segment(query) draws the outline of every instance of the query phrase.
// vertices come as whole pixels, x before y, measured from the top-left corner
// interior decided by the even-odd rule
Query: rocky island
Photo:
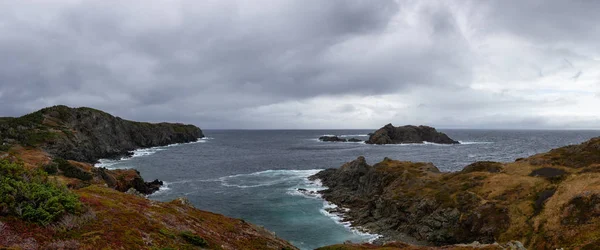
[[[309,178],[318,179],[329,189],[321,191],[323,198],[339,206],[341,211],[347,211],[344,216],[355,226],[384,235],[384,241],[403,240],[408,239],[414,243],[435,246],[460,246],[455,244],[468,244],[475,241],[489,244],[497,242],[510,245],[509,249],[523,249],[523,245],[531,249],[597,249],[600,243],[600,136],[578,145],[567,146],[508,163],[490,162],[477,162],[467,166],[461,172],[441,173],[432,163],[399,161],[387,158],[373,165],[369,165],[363,156],[336,169],[327,169]],[[372,245],[356,245],[348,244],[325,249],[378,249]],[[397,242],[390,245],[402,248],[419,249],[419,247]],[[489,249],[504,249],[507,245],[488,245]]]
[[[265,229],[240,220],[196,209],[184,197],[167,203],[146,199],[144,195],[156,191],[162,183],[158,180],[145,182],[138,171],[131,169],[110,170],[103,168],[96,168],[92,164],[101,158],[122,156],[134,149],[195,141],[204,135],[197,126],[168,123],[157,124],[128,121],[91,108],[71,108],[64,106],[53,106],[18,118],[0,118],[0,249],[94,249],[298,249]]]
[[[395,127],[390,123],[379,129],[373,133],[371,133],[369,139],[365,142],[368,144],[392,144],[415,143],[420,143],[427,142],[443,144],[459,144],[459,142],[452,139],[445,134],[437,131],[435,128],[427,126],[416,126],[408,125],[399,127]]]
[[[362,142],[362,140],[354,138],[347,139],[336,136],[322,136],[318,138],[320,139],[318,140],[325,142]]]

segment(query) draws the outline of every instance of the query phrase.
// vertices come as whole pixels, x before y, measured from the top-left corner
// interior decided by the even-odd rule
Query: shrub
[[[196,246],[204,247],[208,246],[208,244],[205,239],[202,238],[198,236],[191,232],[187,231],[185,232],[180,233],[180,236],[184,239],[189,243]]]
[[[74,214],[82,211],[82,205],[77,196],[68,191],[65,187],[49,180],[44,172],[38,171],[26,170],[21,163],[12,163],[6,160],[0,160],[0,214],[11,215],[30,221],[46,225],[58,219],[62,216],[68,213]]]
[[[93,178],[91,174],[90,173],[70,164],[68,161],[58,157],[53,159],[53,163],[56,164],[57,168],[61,170],[62,171],[64,176],[72,178],[76,178],[84,181],[88,181],[92,179]]]
[[[57,164],[53,163],[49,163],[51,164],[44,165],[43,168],[43,169],[47,174],[52,175],[56,174],[58,171],[58,169]]]

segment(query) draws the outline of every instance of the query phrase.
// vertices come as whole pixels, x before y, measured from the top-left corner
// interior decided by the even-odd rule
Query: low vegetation
[[[80,213],[83,208],[76,195],[57,182],[47,177],[46,173],[38,170],[26,170],[21,163],[12,163],[6,160],[0,160],[0,214],[15,216],[19,218],[44,225],[46,225],[57,220],[66,214],[73,214]]]

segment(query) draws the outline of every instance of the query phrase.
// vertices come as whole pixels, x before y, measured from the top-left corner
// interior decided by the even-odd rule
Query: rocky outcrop
[[[348,140],[341,138],[340,138],[337,136],[323,136],[319,137],[320,142],[321,141],[328,142],[345,142]]]
[[[149,123],[128,121],[101,111],[89,108],[70,108],[66,106],[53,106],[19,118],[6,118],[0,119],[0,143],[16,143],[28,146],[39,146],[51,154],[70,160],[93,163],[102,158],[112,158],[124,156],[134,149],[166,145],[176,143],[183,143],[195,141],[204,136],[201,130],[197,126],[174,123]]]
[[[481,199],[466,192],[457,198],[456,205],[448,191],[443,189],[435,190],[432,183],[439,183],[442,174],[432,163],[418,163],[395,161],[387,158],[383,161],[373,166],[367,164],[363,156],[344,165],[339,169],[329,169],[318,173],[310,178],[322,180],[322,184],[330,188],[322,192],[323,197],[330,202],[349,209],[347,216],[356,225],[393,238],[394,234],[402,233],[413,237],[419,241],[425,241],[435,245],[442,245],[471,242],[476,240],[485,243],[493,243],[498,235],[507,228],[510,221],[506,207],[493,203],[477,205],[472,202]]]
[[[414,143],[418,143],[429,142],[443,144],[459,144],[459,142],[449,138],[446,134],[439,132],[434,128],[427,126],[414,126],[410,125],[398,127],[394,127],[392,124],[388,124],[373,133],[371,133],[369,138],[365,143],[372,144],[391,144]]]
[[[318,179],[329,189],[320,191],[323,198],[340,207],[336,212],[344,212],[345,220],[368,231],[384,235],[384,241],[403,238],[407,235],[413,237],[414,242],[423,241],[427,244],[442,246],[457,244],[466,244],[476,241],[487,244],[517,240],[524,243],[528,249],[553,249],[557,248],[574,249],[596,246],[599,242],[588,235],[600,235],[600,172],[596,171],[600,165],[600,161],[593,161],[600,152],[600,138],[594,138],[584,144],[561,148],[510,163],[476,162],[455,173],[441,173],[433,164],[398,161],[387,158],[374,165],[368,165],[363,156],[336,169],[326,169],[309,178]],[[573,160],[577,162],[567,162],[562,157]]]
[[[362,142],[362,140],[354,138],[347,139],[341,138],[337,136],[322,136],[318,138],[320,141],[329,142]]]

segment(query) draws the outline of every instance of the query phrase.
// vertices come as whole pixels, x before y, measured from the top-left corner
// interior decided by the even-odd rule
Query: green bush
[[[7,215],[12,215],[30,221],[46,225],[58,219],[62,216],[67,213],[75,214],[81,212],[82,206],[77,196],[73,194],[65,187],[49,180],[44,172],[38,171],[26,170],[21,163],[12,163],[6,160],[0,160],[0,214]]]
[[[43,170],[50,175],[53,175],[57,173],[58,171],[58,169],[57,164],[53,163],[51,163],[43,166]]]
[[[90,173],[70,164],[68,161],[58,157],[53,159],[53,164],[56,164],[57,168],[61,170],[62,171],[64,176],[72,178],[76,178],[84,181],[88,181],[92,179],[93,178],[91,174]]]
[[[186,232],[179,233],[181,234],[179,235],[189,243],[196,246],[204,247],[208,246],[208,244],[206,240],[191,232],[186,231]]]

